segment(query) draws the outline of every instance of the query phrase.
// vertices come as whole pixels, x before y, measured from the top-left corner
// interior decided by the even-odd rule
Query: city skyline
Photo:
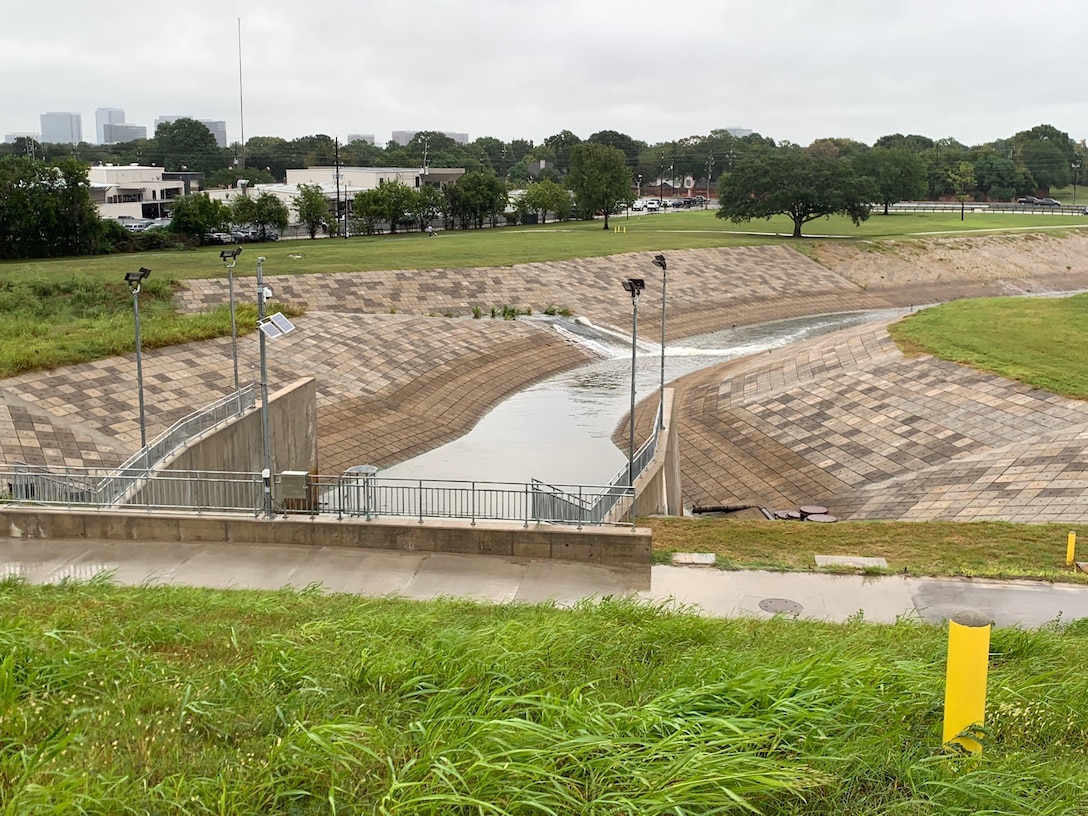
[[[556,0],[542,11],[525,0],[481,0],[467,7],[452,0],[435,0],[409,18],[398,8],[334,2],[328,22],[302,15],[282,0],[267,0],[259,6],[194,0],[183,8],[160,4],[107,22],[91,7],[73,0],[56,0],[57,21],[38,27],[30,15],[14,15],[0,33],[0,70],[27,81],[6,83],[0,94],[0,132],[33,132],[42,111],[80,111],[85,116],[106,103],[125,109],[129,123],[147,124],[164,111],[187,111],[226,124],[227,144],[257,135],[293,139],[322,133],[343,139],[351,133],[379,134],[379,145],[395,130],[446,130],[493,138],[542,140],[565,129],[583,138],[602,130],[616,130],[653,145],[740,124],[775,140],[806,144],[818,138],[845,137],[868,143],[896,131],[981,145],[1046,122],[1079,140],[1088,135],[1088,112],[1080,100],[1080,71],[1061,67],[1064,56],[1079,53],[1080,32],[1088,29],[1088,7],[1070,0],[1054,0],[1036,12],[1010,0],[904,0],[892,5],[852,0],[784,0],[772,5],[733,0],[694,0],[666,10],[651,0]],[[89,43],[106,38],[126,43],[127,64],[88,56]],[[170,33],[191,30],[194,18],[204,27],[165,62],[161,50]],[[1046,48],[1024,45],[1035,30],[1047,31]],[[326,56],[334,54],[338,68],[331,71]]]

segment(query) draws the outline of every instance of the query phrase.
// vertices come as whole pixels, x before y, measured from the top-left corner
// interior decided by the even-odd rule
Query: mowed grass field
[[[886,216],[876,214],[857,228],[843,217],[816,220],[806,227],[806,239],[790,240],[791,222],[783,217],[737,225],[716,218],[713,209],[610,217],[610,230],[602,229],[602,220],[463,231],[440,231],[434,239],[415,233],[344,238],[300,239],[244,246],[234,274],[254,276],[257,256],[266,257],[264,272],[269,275],[466,267],[503,267],[521,263],[566,260],[626,253],[777,243],[803,247],[818,236],[836,236],[836,240],[863,239],[867,240],[904,239],[942,234],[987,234],[995,231],[1088,229],[1088,217],[1011,214],[971,214],[961,223],[958,213],[897,213]],[[80,276],[107,282],[123,280],[124,273],[144,265],[156,276],[171,279],[226,277],[219,253],[223,247],[206,247],[192,250],[0,263],[0,281]]]

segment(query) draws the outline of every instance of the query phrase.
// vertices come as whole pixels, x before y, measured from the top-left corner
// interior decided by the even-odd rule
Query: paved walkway
[[[800,605],[799,617],[841,622],[859,615],[868,621],[890,623],[902,618],[938,623],[963,610],[975,610],[1001,626],[1037,627],[1059,619],[1065,623],[1088,616],[1088,587],[974,580],[841,576],[803,573],[723,572],[712,568],[660,566],[649,568],[621,568],[548,560],[293,546],[26,539],[0,539],[0,576],[20,576],[33,583],[54,583],[65,579],[86,581],[105,571],[123,585],[179,584],[215,588],[282,589],[320,585],[328,591],[416,599],[457,596],[483,601],[531,603],[550,601],[563,605],[605,595],[633,595],[652,602],[677,604],[711,616],[768,618],[771,614],[759,605],[774,600]]]

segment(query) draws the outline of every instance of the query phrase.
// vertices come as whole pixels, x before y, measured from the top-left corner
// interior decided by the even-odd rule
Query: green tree
[[[917,199],[925,195],[927,187],[924,162],[919,155],[903,148],[874,148],[868,151],[857,153],[852,160],[853,167],[859,175],[871,179],[875,193],[874,201],[883,206],[884,214],[888,214],[890,205],[900,201]]]
[[[628,166],[633,167],[637,164],[641,148],[646,144],[638,141],[627,135],[613,130],[605,130],[592,134],[587,140],[588,142],[613,147],[622,151],[625,155]]]
[[[330,214],[329,202],[321,186],[317,184],[297,184],[298,194],[292,198],[292,202],[298,215],[299,223],[305,225],[311,239],[315,238],[319,228],[327,224]]]
[[[362,224],[364,233],[368,235],[374,234],[378,226],[385,219],[385,201],[377,188],[360,192],[355,196],[352,209],[355,219]]]
[[[1018,169],[1012,160],[988,150],[978,157],[974,164],[974,173],[976,180],[976,189],[990,200],[1009,200],[1019,193],[1026,180],[1025,172]],[[1023,188],[1025,192],[1030,192],[1030,186]]]
[[[1029,130],[1018,133],[1013,137],[1019,163],[1025,167],[1034,179],[1037,188],[1048,191],[1053,187],[1063,187],[1071,183],[1071,167],[1076,157],[1074,144],[1067,133],[1058,130],[1050,125],[1039,125]]]
[[[164,168],[175,171],[183,169],[211,174],[227,165],[228,161],[224,151],[219,148],[214,136],[206,126],[195,120],[183,117],[172,122],[162,123],[157,127],[154,139],[148,147],[150,157],[157,158]]]
[[[953,189],[956,199],[961,205],[961,221],[964,220],[965,203],[971,191],[975,189],[976,181],[974,174],[974,167],[971,162],[962,161],[948,172],[949,182]]]
[[[248,224],[258,231],[260,240],[267,240],[271,230],[285,231],[289,223],[289,209],[277,196],[269,192],[262,192],[255,197],[241,196],[235,199],[231,207],[232,220],[236,224]]]
[[[490,219],[493,224],[499,214],[505,210],[507,203],[506,187],[492,174],[476,171],[465,174],[454,183],[443,188],[447,217],[451,220],[456,220],[462,229],[467,229],[470,224],[482,229],[484,221]]]
[[[400,182],[394,181],[384,183],[379,186],[378,191],[384,206],[384,218],[390,225],[390,232],[396,234],[398,225],[410,224],[416,196],[415,190]]]
[[[571,152],[571,163],[567,181],[574,194],[576,202],[584,217],[591,218],[595,212],[604,211],[604,230],[609,228],[609,215],[616,202],[625,198],[630,194],[631,178],[624,152],[614,147],[586,142],[575,146]]]
[[[211,199],[205,191],[180,197],[174,200],[171,212],[171,230],[188,236],[203,244],[208,233],[221,231],[230,223],[231,210],[224,202]]]
[[[804,223],[834,214],[847,215],[856,225],[869,218],[871,194],[869,183],[857,175],[847,160],[843,159],[812,157],[799,147],[787,145],[776,148],[764,148],[750,152],[736,162],[733,171],[723,176],[719,188],[719,218],[726,218],[736,223],[748,222],[753,218],[769,218],[775,215],[786,215],[793,221],[793,237],[801,237]]]
[[[415,191],[410,212],[422,231],[433,222],[440,212],[441,208],[441,194],[439,189],[430,185],[424,185]]]
[[[0,160],[0,258],[33,258],[88,254],[105,249],[103,224],[91,199],[86,166],[74,158],[64,158],[54,164],[24,156],[14,156]]]
[[[544,139],[544,145],[553,151],[555,163],[560,172],[565,172],[569,169],[573,148],[582,142],[580,138],[568,130],[564,130],[559,133]]]
[[[545,180],[529,185],[521,196],[521,200],[527,210],[538,213],[542,223],[546,223],[547,213],[552,211],[558,219],[565,220],[569,217],[571,210],[570,192],[551,180]]]

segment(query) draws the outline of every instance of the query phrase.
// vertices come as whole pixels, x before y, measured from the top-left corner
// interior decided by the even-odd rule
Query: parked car
[[[232,243],[232,237],[230,233],[214,232],[212,233],[204,234],[204,243],[209,244],[227,244]]]
[[[1061,206],[1060,202],[1052,198],[1046,197],[1036,201],[1036,206],[1051,207],[1059,207]]]
[[[654,200],[650,200],[645,203],[645,208],[647,211],[654,212],[659,210],[660,206],[658,202]]]
[[[642,211],[645,207],[645,203],[641,201],[636,201],[631,204],[631,209],[637,211]]]
[[[1016,198],[1016,203],[1023,205],[1034,205],[1038,203],[1038,199],[1033,196],[1023,196]]]

